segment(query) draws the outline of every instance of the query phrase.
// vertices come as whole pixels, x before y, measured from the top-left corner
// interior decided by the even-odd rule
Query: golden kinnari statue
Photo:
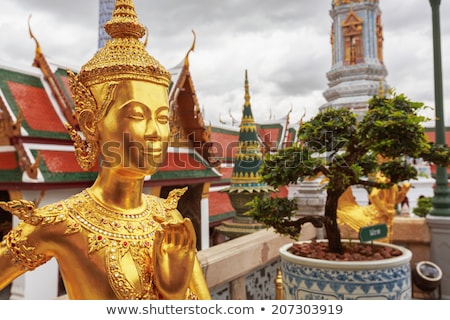
[[[382,223],[386,223],[388,230],[387,237],[377,241],[384,242],[392,242],[393,238],[393,225],[396,212],[395,206],[403,201],[411,186],[410,182],[404,182],[401,186],[395,185],[385,189],[373,188],[369,195],[370,204],[365,206],[359,205],[356,201],[350,186],[339,200],[337,214],[339,224],[348,226],[355,231],[359,232],[360,228]],[[388,179],[379,172],[376,176],[376,181],[388,183]]]
[[[211,299],[196,253],[196,235],[191,221],[183,218],[177,209],[178,199],[185,193],[183,189],[174,190],[166,200],[142,193],[144,177],[155,173],[165,157],[169,139],[168,90],[171,75],[146,50],[140,39],[145,35],[145,29],[138,21],[132,0],[117,0],[112,19],[104,25],[111,38],[77,74],[70,74],[70,84],[76,107],[76,116],[85,140],[80,137],[75,129],[67,125],[74,142],[78,164],[86,170],[98,163],[98,176],[91,187],[69,198],[41,208],[35,208],[34,203],[23,200],[0,202],[1,208],[9,211],[21,220],[20,224],[5,236],[0,246],[0,289],[22,274],[56,258],[69,299]]]

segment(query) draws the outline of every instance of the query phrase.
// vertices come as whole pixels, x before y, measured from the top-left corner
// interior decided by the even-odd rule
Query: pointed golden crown
[[[149,54],[145,48],[145,44],[139,40],[144,36],[146,32],[145,28],[138,20],[132,0],[117,0],[111,20],[105,24],[105,30],[112,37],[106,43],[82,68],[75,80],[80,81],[84,86],[89,87],[93,85],[110,81],[127,80],[141,80],[153,82],[168,87],[170,83],[170,73],[154,58]]]
[[[89,87],[99,84],[126,80],[142,80],[162,85],[168,88],[170,84],[170,73],[155,59],[145,50],[145,44],[139,40],[146,34],[145,28],[138,20],[132,0],[116,0],[114,11],[111,20],[105,24],[105,29],[112,38],[82,67],[80,72],[76,75],[69,70],[69,83],[75,105],[75,115],[79,123],[89,120],[98,121],[104,116],[107,107],[114,98],[114,91],[117,86],[113,83],[109,87],[102,99],[102,103],[97,102]],[[83,140],[79,134],[70,124],[65,124],[74,143],[77,160],[80,166],[85,170],[92,168],[96,162],[99,151],[98,142],[89,138],[89,132],[85,132],[86,127],[79,125],[87,140]]]

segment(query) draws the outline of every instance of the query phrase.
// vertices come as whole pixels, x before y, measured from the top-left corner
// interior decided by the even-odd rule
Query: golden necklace
[[[166,214],[162,200],[156,197],[148,195],[144,197],[147,204],[145,210],[137,214],[125,214],[111,211],[95,201],[86,190],[79,194],[64,201],[74,222],[68,226],[67,233],[79,232],[84,228],[88,233],[89,253],[102,250],[104,254],[107,271],[110,284],[117,297],[121,299],[158,299],[158,294],[152,280],[153,276],[149,266],[150,258],[152,254],[153,236],[159,225],[152,217],[157,216],[165,220]],[[140,285],[141,290],[137,290],[127,279],[121,265],[121,260],[128,253],[131,257],[139,273]]]

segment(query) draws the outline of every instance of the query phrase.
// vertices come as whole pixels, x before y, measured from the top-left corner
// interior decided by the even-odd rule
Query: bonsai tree
[[[361,185],[368,188],[389,188],[400,182],[418,178],[418,173],[411,160],[420,158],[444,167],[448,166],[450,156],[449,147],[437,145],[427,140],[422,123],[428,119],[417,112],[426,107],[420,102],[412,102],[402,94],[393,93],[390,98],[374,96],[369,102],[368,111],[361,120],[357,119],[357,115],[346,109],[328,109],[319,113],[313,118],[300,126],[298,134],[298,142],[292,146],[281,150],[273,154],[266,154],[263,164],[260,169],[263,181],[275,188],[322,175],[327,181],[324,187],[327,193],[324,216],[296,216],[297,202],[293,199],[270,197],[253,199],[249,205],[251,209],[246,213],[253,215],[257,221],[275,229],[278,233],[298,238],[303,224],[309,222],[316,227],[325,227],[330,252],[343,253],[343,248],[337,218],[338,201],[342,194],[352,185]],[[368,178],[375,173],[379,173],[387,177],[386,181],[381,182]]]

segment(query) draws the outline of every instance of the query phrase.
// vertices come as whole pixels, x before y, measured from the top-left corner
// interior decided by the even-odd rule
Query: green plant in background
[[[263,182],[276,188],[320,176],[327,180],[324,186],[327,193],[324,216],[306,216],[298,217],[294,214],[297,208],[296,199],[278,198],[274,197],[254,198],[249,205],[251,209],[247,213],[257,221],[275,229],[279,233],[296,239],[300,234],[302,225],[308,221],[317,227],[325,227],[330,252],[341,253],[343,249],[337,218],[338,200],[349,186],[358,185],[370,188],[388,188],[400,182],[418,178],[418,173],[413,164],[407,159],[420,158],[446,168],[450,163],[450,152],[448,146],[439,146],[427,140],[422,123],[428,120],[417,112],[425,107],[422,102],[412,102],[402,94],[393,93],[392,97],[373,97],[369,102],[368,110],[362,120],[357,121],[357,115],[346,109],[326,109],[299,127],[298,142],[292,146],[281,150],[273,154],[266,154],[260,170]],[[389,181],[382,183],[368,178],[375,173],[382,173]]]
[[[432,207],[432,197],[422,197],[422,196],[418,198],[417,203],[417,207],[413,208],[413,213],[418,216],[421,217],[426,217],[427,214],[431,211]]]

